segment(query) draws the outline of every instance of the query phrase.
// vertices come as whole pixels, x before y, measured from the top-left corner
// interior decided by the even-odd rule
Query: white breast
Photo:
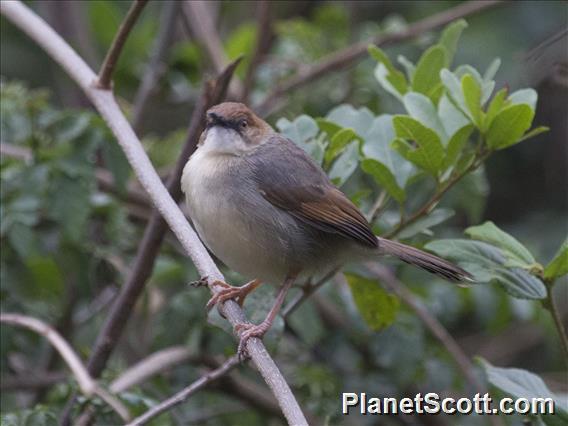
[[[228,168],[236,167],[235,162],[239,161],[238,157],[220,154],[207,148],[207,143],[196,151],[185,166],[181,183],[193,223],[201,239],[210,250],[230,268],[250,279],[257,278],[276,283],[285,277],[286,267],[282,258],[275,255],[274,247],[268,247],[270,242],[255,234],[255,230],[251,218],[257,212],[243,211],[246,207],[235,202],[235,197],[231,195],[232,188],[226,177]]]

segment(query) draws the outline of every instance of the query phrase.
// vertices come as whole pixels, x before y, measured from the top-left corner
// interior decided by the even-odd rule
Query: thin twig
[[[18,314],[8,313],[2,313],[0,316],[0,322],[3,323],[13,325],[31,330],[46,338],[59,353],[71,371],[78,384],[81,391],[87,398],[96,395],[105,401],[124,421],[128,420],[130,416],[128,410],[118,399],[98,385],[96,381],[92,378],[83,364],[75,352],[64,338],[53,328],[42,321],[35,318]]]
[[[382,190],[371,208],[368,215],[368,222],[372,225],[376,220],[380,214],[388,204],[388,195],[386,191]]]
[[[444,327],[423,305],[418,302],[416,298],[392,273],[388,268],[374,263],[369,263],[365,267],[371,272],[388,288],[394,293],[415,312],[420,319],[436,338],[442,343],[454,360],[468,381],[478,392],[483,393],[488,391],[475,374],[474,366],[455,340]]]
[[[558,332],[562,347],[568,360],[568,337],[565,329],[555,300],[553,294],[553,285],[552,283],[547,286],[547,297],[544,304],[545,308],[549,311],[553,319],[556,328]]]
[[[222,377],[239,364],[238,356],[235,355],[231,357],[218,368],[204,375],[190,385],[166,400],[148,410],[142,415],[134,419],[128,426],[137,426],[145,424],[155,417],[163,413],[171,408],[184,402],[189,396],[216,380]]]
[[[187,253],[192,259],[201,276],[207,276],[210,282],[217,280],[224,281],[223,276],[183,214],[162,183],[146,154],[142,146],[116,102],[112,92],[97,89],[93,84],[96,78],[94,73],[67,43],[33,12],[19,1],[0,2],[0,11],[5,17],[29,36],[57,62],[61,65],[70,77],[77,82],[93,103],[112,131],[134,170],[136,175],[157,209],[161,213]],[[257,368],[275,396],[289,424],[296,425],[308,424],[289,386],[260,339],[252,338],[247,343],[247,350]],[[233,326],[245,322],[246,318],[240,306],[235,301],[227,301],[220,310]],[[213,293],[220,291],[219,286],[209,286]]]
[[[176,1],[164,1],[163,6],[158,33],[147,65],[141,82],[134,99],[132,109],[132,115],[131,122],[134,130],[138,135],[143,119],[144,113],[149,102],[147,102],[164,70],[163,61],[174,34],[176,20],[178,17],[179,3]]]
[[[366,56],[367,48],[370,43],[379,46],[385,46],[414,38],[428,31],[434,30],[455,20],[501,4],[503,0],[480,0],[466,2],[437,14],[424,19],[408,26],[405,30],[392,34],[382,34],[368,40],[356,43],[343,49],[328,55],[316,63],[303,69],[298,73],[278,84],[254,109],[260,114],[264,114],[268,111],[274,111],[273,104],[291,91],[308,84],[316,79],[328,74],[329,72],[341,70],[349,66],[354,62]]]
[[[176,365],[190,360],[194,357],[193,352],[184,346],[173,346],[154,353],[129,368],[110,384],[109,389],[115,393],[119,393],[147,380],[151,377]]]
[[[324,284],[337,274],[341,268],[337,267],[327,273],[322,277],[315,283],[310,283],[302,288],[302,291],[290,302],[283,308],[281,314],[283,318],[286,318],[292,313],[308,298]]]
[[[96,85],[98,89],[109,90],[113,72],[124,45],[137,20],[148,0],[134,0],[125,18],[121,24],[107,53],[101,67]]]

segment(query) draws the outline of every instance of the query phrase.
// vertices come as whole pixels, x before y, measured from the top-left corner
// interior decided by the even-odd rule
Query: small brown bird
[[[262,337],[270,327],[284,300],[287,292],[298,277],[325,273],[346,263],[378,259],[382,256],[391,255],[452,281],[472,280],[467,272],[447,261],[418,249],[374,235],[367,220],[353,203],[331,183],[324,171],[299,147],[287,138],[277,133],[246,106],[240,103],[226,102],[213,107],[207,113],[207,126],[200,139],[198,147],[185,166],[181,183],[193,223],[204,244],[230,268],[254,280],[240,287],[234,287],[222,282],[224,289],[210,299],[208,308],[234,297],[241,305],[249,292],[265,281],[281,285],[275,302],[265,320],[257,325],[247,323],[236,326],[241,332],[238,352],[242,356],[246,351],[246,341],[252,337]]]

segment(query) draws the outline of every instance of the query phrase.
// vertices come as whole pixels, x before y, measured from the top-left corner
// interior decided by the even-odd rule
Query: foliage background
[[[1,30],[2,140],[33,151],[33,159],[24,162],[2,155],[2,310],[30,314],[56,325],[86,359],[110,304],[128,271],[150,211],[145,203],[131,198],[139,190],[114,140],[77,89],[38,47],[2,18]],[[490,220],[517,238],[545,265],[567,236],[568,186],[566,36],[548,44],[549,37],[568,26],[565,2],[513,2],[469,17],[454,63],[468,63],[483,71],[496,56],[503,62],[496,78],[496,89],[534,87],[540,95],[534,124],[549,126],[552,130],[490,157],[483,172],[457,185],[444,199],[442,207],[455,209],[455,215],[433,229],[436,238],[462,237],[464,228]],[[347,420],[339,416],[340,392],[358,390],[371,394],[408,396],[424,390],[459,396],[471,391],[445,350],[409,309],[402,305],[391,325],[373,332],[362,319],[345,284],[329,283],[313,300],[309,300],[267,339],[303,407],[313,415],[332,424],[374,422],[363,417]],[[539,374],[555,393],[567,394],[565,363],[550,316],[537,302],[511,298],[497,286],[456,287],[397,264],[397,274],[453,335],[469,356],[480,355],[496,366],[523,368]],[[215,355],[234,353],[234,339],[206,321],[204,291],[188,290],[186,283],[197,278],[192,264],[182,256],[172,236],[166,238],[149,284],[102,379],[109,382],[128,366],[160,349],[181,344],[195,353],[192,359],[122,396],[139,413],[198,377]],[[450,2],[279,2],[271,4],[274,32],[266,60],[258,66],[250,103],[254,105],[266,95],[276,80],[343,47],[381,31],[392,30],[450,7]],[[210,59],[193,34],[178,20],[163,70],[137,131],[159,171],[165,173],[175,161],[203,80],[214,74]],[[404,113],[403,106],[381,88],[372,73],[377,63],[369,57],[343,72],[331,73],[300,90],[291,92],[282,107],[267,118],[274,126],[282,116],[292,122],[299,116],[325,117],[335,106],[345,103],[370,109],[374,115]],[[123,2],[97,1],[80,3],[30,2],[96,69],[129,5]],[[226,380],[197,395],[160,422],[227,424],[280,424],[278,414],[245,399]],[[114,89],[128,112],[143,76],[159,25],[163,4],[149,3],[128,41],[114,78]],[[2,327],[2,387],[21,376],[43,377],[49,370],[55,375],[66,370],[44,341],[23,331]],[[210,4],[217,17],[217,29],[228,58],[252,54],[256,43],[255,2],[221,2]],[[75,384],[65,375],[48,387],[2,392],[1,412],[26,416],[22,409],[36,407],[32,415],[46,423],[59,414]],[[379,192],[375,183],[358,170],[343,187],[367,211]],[[385,48],[391,59],[401,54],[414,61],[439,35],[427,33],[412,41]],[[259,321],[273,291],[267,287],[246,302],[248,317]],[[111,194],[96,185],[96,173],[103,168],[111,172],[116,184]],[[263,389],[255,373],[243,367],[231,375]],[[431,190],[427,183],[411,187],[409,205],[419,205],[423,191]],[[568,311],[566,281],[555,287],[560,311]],[[485,424],[485,418],[444,418],[448,424]],[[387,222],[398,214],[395,203],[390,203],[381,217]],[[245,58],[236,75],[243,80],[249,63]],[[420,234],[411,241],[421,245],[433,237]],[[100,422],[116,421],[101,407]],[[395,416],[387,421],[397,424],[409,421]],[[515,416],[505,420],[516,425],[521,419]],[[229,272],[235,283],[243,279]],[[429,423],[416,417],[410,422]]]

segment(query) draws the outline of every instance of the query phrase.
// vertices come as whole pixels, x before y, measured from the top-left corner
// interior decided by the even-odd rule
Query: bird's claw
[[[250,338],[257,338],[261,339],[266,333],[270,329],[271,324],[266,321],[264,321],[257,325],[250,323],[245,323],[237,324],[234,328],[235,332],[240,333],[240,338],[237,353],[239,360],[242,362],[251,357],[247,349],[247,343]]]

